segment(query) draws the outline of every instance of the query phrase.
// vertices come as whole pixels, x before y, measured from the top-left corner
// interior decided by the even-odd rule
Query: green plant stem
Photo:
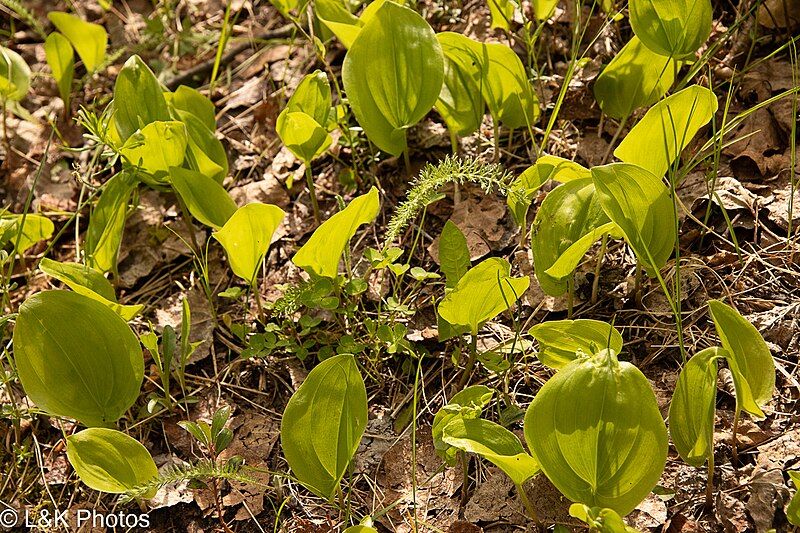
[[[493,121],[493,136],[494,150],[493,161],[496,162],[499,160],[500,151],[499,144],[499,125],[497,117],[492,117]]]
[[[735,469],[738,469],[739,464],[738,453],[738,430],[740,415],[740,410],[737,405],[734,416],[732,431],[732,455],[733,465]]]
[[[708,458],[708,465],[707,480],[705,494],[705,505],[708,510],[713,509],[713,486],[714,464],[714,457],[713,444],[712,448]]]
[[[2,101],[2,118],[3,136],[6,154],[3,166],[10,169],[10,158],[11,152],[10,137],[8,132],[7,117],[7,99],[3,98]]]
[[[317,201],[313,175],[311,168],[310,162],[307,162],[305,166],[305,173],[307,185],[309,192],[313,211],[316,224],[321,224],[321,218],[319,206]]]
[[[463,451],[459,452],[461,458],[462,472],[462,484],[461,497],[459,507],[459,517],[463,519],[463,515],[469,496],[468,490],[469,480],[469,470],[468,472],[470,456]]]
[[[629,117],[626,116],[625,118],[621,120],[610,142],[607,150],[602,159],[601,164],[605,164],[608,160],[614,148],[615,144],[627,122]]]
[[[635,272],[635,280],[634,295],[635,303],[639,308],[642,304],[642,269],[641,262],[637,259],[636,267]]]
[[[538,516],[532,503],[528,497],[524,488],[523,484],[516,484],[516,488],[520,498],[526,511],[535,524],[536,530],[540,530],[540,522]]]
[[[595,268],[591,294],[591,304],[595,304],[597,302],[599,290],[599,281],[602,263],[603,258],[607,249],[608,234],[603,234],[601,242],[601,247],[599,251]]]
[[[403,152],[404,163],[407,175],[410,176],[412,175],[412,170],[408,146],[407,145]]]
[[[474,368],[477,357],[477,334],[472,334],[470,344],[470,351],[467,363],[464,370],[458,386],[459,390],[463,388],[467,383],[472,372]]]
[[[568,318],[572,318],[574,305],[574,293],[575,289],[574,284],[574,279],[571,275],[567,281],[568,288],[567,295],[567,314]]]

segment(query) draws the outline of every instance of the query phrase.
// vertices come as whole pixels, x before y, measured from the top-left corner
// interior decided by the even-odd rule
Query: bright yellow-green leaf
[[[516,278],[510,276],[510,264],[503,258],[489,258],[469,270],[458,282],[453,290],[447,294],[438,306],[438,314],[452,325],[469,326],[471,334],[476,335],[480,327],[486,322],[512,306],[528,289],[530,280],[527,276]]]
[[[185,155],[189,167],[211,178],[221,185],[228,172],[227,156],[223,146],[212,130],[208,129],[201,119],[191,113],[179,110],[177,113],[185,126],[188,136],[188,149]]]
[[[106,305],[76,292],[64,291],[43,291],[29,298],[21,305],[13,336],[14,357],[20,380],[26,393],[38,407],[51,414],[76,419],[88,426],[107,426],[122,416],[138,398],[144,371],[142,352],[138,339],[123,319]]]
[[[172,166],[169,170],[171,184],[186,205],[189,211],[197,220],[206,225],[216,229],[222,228],[237,210],[236,204],[224,188],[216,180],[196,171]]]
[[[551,17],[558,3],[558,0],[532,0],[531,6],[538,21],[545,21]]]
[[[513,19],[515,10],[515,4],[513,0],[487,0],[491,18],[491,29],[499,28],[507,31],[510,27],[510,23]]]
[[[126,141],[133,133],[149,124],[157,121],[164,122],[172,119],[169,112],[163,91],[154,74],[138,55],[134,55],[127,60],[118,75],[114,88],[114,124],[122,142]]]
[[[796,526],[800,526],[800,471],[790,471],[788,473],[795,487],[795,493],[786,508],[786,515],[789,522]]]
[[[658,176],[663,176],[674,161],[699,130],[703,126],[712,118],[718,107],[717,99],[713,92],[698,85],[693,85],[660,101],[652,107],[626,136],[614,152],[615,156],[624,162],[636,164]]]
[[[570,515],[584,522],[594,531],[598,533],[639,533],[639,531],[626,525],[621,516],[612,509],[595,507],[591,507],[578,503],[570,505],[569,511]]]
[[[112,285],[100,272],[81,264],[66,262],[60,263],[43,257],[39,265],[40,269],[48,275],[64,283],[75,292],[96,300],[111,308],[126,321],[130,321],[142,311],[144,305],[127,305],[119,304]]]
[[[8,48],[0,46],[0,100],[18,101],[25,97],[29,89],[31,76],[31,70],[19,54]]]
[[[467,452],[477,454],[502,469],[512,480],[516,485],[520,485],[539,471],[539,466],[535,459],[524,450],[518,437],[510,431],[496,423],[479,418],[467,419],[458,416],[444,427],[442,440],[449,445]]]
[[[288,108],[282,111],[278,117],[276,124],[276,129],[281,140],[292,153],[306,165],[309,165],[312,160],[325,152],[332,142],[332,138],[325,128],[306,113],[289,111]]]
[[[341,42],[345,48],[350,48],[358,35],[364,23],[347,9],[342,0],[315,0],[315,12],[320,22],[332,32]]]
[[[289,112],[302,112],[309,116],[319,124],[323,126],[327,124],[332,105],[331,96],[331,90],[326,74],[318,69],[303,78],[297,88],[288,101],[285,110]]]
[[[349,463],[354,455],[366,427],[368,412],[365,386],[354,357],[348,353],[326,359],[314,368],[288,402],[281,422],[281,443],[284,455],[294,475],[303,485],[316,494],[327,499],[332,499]]]
[[[727,361],[731,371],[735,387],[737,408],[745,411],[756,417],[762,418],[766,416],[762,409],[771,399],[774,393],[776,377],[775,363],[768,346],[756,328],[736,310],[720,301],[711,299],[708,303],[710,313],[723,347],[728,353]]]
[[[443,83],[443,59],[441,47],[430,25],[415,11],[387,0],[367,22],[348,51],[343,64],[342,78],[346,94],[356,118],[369,139],[379,148],[393,155],[398,155],[406,149],[406,129],[420,121],[431,109],[436,102]]]
[[[609,349],[616,353],[620,353],[623,345],[623,339],[618,330],[608,323],[590,319],[579,319],[575,320],[552,320],[535,325],[530,330],[530,334],[539,342],[539,350],[536,355],[542,363],[552,368],[560,368],[572,361],[582,353],[586,355],[595,354],[604,349]]]
[[[180,85],[175,92],[164,96],[170,99],[172,105],[175,109],[190,113],[196,117],[212,132],[216,129],[216,113],[214,103],[195,89],[182,85]]]
[[[509,208],[518,226],[525,227],[528,209],[538,190],[550,179],[564,183],[575,179],[591,177],[590,170],[573,161],[550,155],[544,155],[537,159],[535,163],[520,174],[510,186],[507,201]]]
[[[92,72],[103,63],[108,40],[107,32],[101,25],[87,22],[76,16],[66,13],[53,11],[48,13],[48,17],[57,29],[68,39],[83,62],[87,71]]]
[[[452,221],[448,220],[445,225],[440,236],[438,248],[440,267],[446,278],[446,287],[451,288],[455,287],[458,282],[469,269],[471,264],[469,251],[465,237],[461,231]]]
[[[453,135],[460,136],[466,136],[477,130],[480,126],[485,110],[485,104],[482,98],[478,82],[480,71],[474,64],[468,71],[462,63],[454,61],[445,53],[444,58],[444,73],[443,84],[435,107]]]
[[[561,256],[577,241],[594,230],[608,223],[609,219],[601,206],[591,178],[579,178],[565,183],[552,190],[539,207],[531,229],[531,245],[536,275],[542,290],[549,295],[558,296],[565,293],[568,287],[568,277],[572,275],[571,269],[565,276],[555,277],[547,272]],[[571,262],[575,260],[571,253]]]
[[[124,171],[112,177],[105,185],[98,201],[91,214],[85,240],[85,254],[87,265],[102,272],[115,271],[120,246],[129,202],[133,193],[137,186],[137,180],[130,174]]]
[[[237,209],[219,231],[215,232],[213,236],[223,247],[226,251],[231,268],[235,274],[249,283],[253,283],[260,265],[271,243],[272,236],[284,217],[285,213],[275,205],[253,202]]]
[[[174,121],[161,122],[157,121],[149,124],[139,131],[132,134],[121,148],[120,153],[125,159],[128,165],[150,175],[149,177],[141,176],[142,180],[154,185],[165,185],[168,181],[168,175],[170,167],[180,166],[184,161],[188,140],[186,128],[182,122]]]
[[[728,356],[723,348],[713,347],[702,350],[689,359],[679,375],[670,405],[669,414],[669,430],[674,445],[683,460],[695,467],[702,466],[713,452],[714,423],[716,404],[717,360]]]
[[[619,361],[611,350],[602,350],[594,356],[578,358],[564,366],[539,390],[527,411],[524,422],[524,431],[527,444],[547,477],[571,501],[594,507],[607,507],[622,515],[629,513],[648,495],[658,481],[665,466],[668,448],[667,432],[654,394],[645,376],[632,364]]]
[[[69,103],[72,83],[74,76],[74,56],[72,47],[68,39],[58,32],[54,32],[49,35],[46,40],[44,45],[46,60],[52,72],[58,86],[60,95],[65,104],[65,108],[69,109]]]
[[[432,426],[432,436],[435,448],[440,456],[450,465],[454,465],[457,450],[443,441],[444,429],[448,424],[457,418],[471,419],[480,417],[483,409],[489,404],[494,394],[494,390],[482,385],[472,385],[458,392],[450,398],[449,402],[435,414]]]
[[[158,476],[158,470],[150,454],[142,444],[124,433],[112,429],[100,428],[89,428],[67,437],[67,457],[81,481],[91,488],[105,493],[123,493],[137,486],[151,481]],[[157,489],[152,489],[144,494],[144,498],[153,498]]]
[[[711,0],[629,0],[629,13],[631,26],[635,34],[649,49],[658,54],[675,58],[682,58],[692,55],[708,38],[711,32],[713,11]]]
[[[635,109],[655,103],[667,92],[673,83],[678,66],[674,59],[656,54],[643,45],[635,35],[620,51],[605,68],[598,77],[594,86],[594,94],[603,112],[616,119],[626,119]]]
[[[345,248],[360,225],[371,222],[376,218],[380,208],[379,194],[376,188],[372,187],[369,192],[352,200],[346,208],[333,216],[318,227],[306,243],[296,253],[292,259],[293,263],[311,274],[324,277],[333,278],[337,276],[339,262]]]
[[[358,526],[353,526],[346,529],[343,533],[379,533],[373,527],[361,525],[356,525]]]
[[[0,248],[10,244],[14,249],[14,253],[23,254],[32,246],[38,242],[50,238],[54,231],[54,224],[50,219],[42,215],[32,214],[24,215],[13,215],[0,217]]]
[[[655,275],[655,271],[663,267],[673,252],[676,236],[675,213],[669,191],[660,178],[636,165],[625,163],[615,163],[592,168],[593,179],[602,208],[611,220],[617,225],[643,265],[651,276]]]
[[[612,222],[609,222],[594,228],[569,246],[545,272],[548,275],[558,279],[571,275],[576,269],[587,252],[596,241],[605,235],[610,235],[615,238],[622,238],[623,235],[616,224]]]

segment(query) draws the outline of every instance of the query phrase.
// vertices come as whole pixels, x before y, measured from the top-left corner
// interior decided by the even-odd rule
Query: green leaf
[[[558,3],[558,0],[534,0],[530,3],[537,20],[541,22],[549,19],[552,15]]]
[[[445,225],[440,236],[438,249],[439,255],[440,268],[446,279],[446,288],[454,288],[458,282],[470,268],[470,256],[465,236],[458,227],[452,221],[448,220]]]
[[[123,493],[137,486],[151,481],[158,476],[158,470],[151,455],[143,445],[129,436],[117,430],[102,428],[90,428],[66,437],[68,459],[81,481],[91,488],[106,493]],[[146,499],[152,498],[156,492],[155,488],[142,495]]]
[[[590,319],[578,319],[576,320],[554,320],[541,323],[532,327],[529,332],[539,342],[539,350],[536,355],[542,363],[552,368],[561,368],[583,354],[588,355],[598,354],[602,349],[608,349],[615,353],[620,353],[623,345],[623,339],[618,330],[608,323]]]
[[[105,185],[98,201],[91,214],[85,239],[85,254],[87,265],[102,272],[116,271],[117,258],[122,238],[127,210],[131,196],[137,185],[137,180],[130,174],[123,171],[113,176]]]
[[[57,29],[68,39],[83,62],[87,71],[92,72],[103,63],[108,40],[107,32],[101,25],[87,22],[76,16],[66,13],[54,11],[48,13],[48,17]]]
[[[319,124],[323,126],[327,124],[332,105],[331,98],[331,91],[326,74],[318,69],[303,78],[297,88],[288,101],[285,110],[289,112],[302,112],[309,116]]]
[[[789,522],[793,525],[800,526],[800,471],[790,471],[788,473],[795,487],[796,491],[791,500],[786,508],[786,515]]]
[[[570,505],[569,511],[570,515],[580,520],[589,525],[591,531],[595,531],[599,533],[639,533],[638,530],[626,525],[621,516],[612,509],[596,507],[591,507],[578,503]]]
[[[629,14],[632,29],[642,43],[657,54],[679,58],[690,56],[708,39],[712,28],[713,8],[710,0],[631,0],[629,4]]]
[[[432,438],[438,454],[452,466],[455,462],[456,449],[443,441],[444,429],[449,423],[457,418],[479,418],[483,410],[491,401],[494,394],[494,390],[482,385],[472,385],[454,394],[449,402],[435,414],[432,426]]]
[[[527,411],[524,422],[525,440],[547,477],[571,501],[594,507],[607,507],[622,515],[629,513],[645,498],[657,483],[665,466],[668,448],[667,432],[654,394],[645,376],[632,364],[619,361],[611,350],[602,350],[595,356],[578,358],[562,368],[540,389]]]
[[[468,69],[461,63],[454,61],[445,52],[444,57],[443,84],[435,108],[441,116],[451,133],[457,136],[465,136],[471,134],[479,128],[485,111],[485,104],[482,98],[478,82],[480,71],[475,65]]]
[[[212,132],[216,129],[216,114],[215,107],[212,101],[195,89],[181,84],[176,91],[169,96],[173,107],[178,110],[190,113],[196,117]]]
[[[317,228],[307,242],[295,254],[291,260],[294,264],[312,274],[323,277],[332,278],[337,277],[339,261],[349,241],[354,235],[359,226],[371,222],[377,217],[380,207],[378,190],[373,186],[369,192],[353,199],[345,209],[335,214]]]
[[[286,108],[280,114],[276,122],[276,130],[281,140],[291,152],[307,166],[310,165],[311,161],[326,151],[332,142],[332,138],[325,128],[305,112],[293,112]]]
[[[715,418],[717,382],[717,359],[728,356],[723,348],[713,347],[702,350],[690,358],[680,373],[669,408],[669,430],[674,445],[683,460],[692,466],[699,467],[713,454],[714,419]]]
[[[487,0],[491,18],[491,29],[499,28],[506,30],[510,29],[510,23],[513,19],[515,10],[515,3],[511,0]]]
[[[518,226],[525,227],[529,208],[538,190],[550,179],[564,183],[579,178],[591,177],[591,172],[581,165],[573,161],[550,155],[543,155],[537,159],[535,163],[518,176],[510,186],[507,201],[511,213]]]
[[[0,46],[0,101],[5,100],[18,101],[24,98],[29,90],[31,75],[31,70],[19,54],[8,48]]]
[[[451,325],[469,326],[471,334],[476,335],[482,325],[507,309],[522,296],[528,288],[530,280],[527,276],[516,278],[510,276],[510,264],[503,258],[489,258],[469,270],[458,282],[454,289],[445,296],[438,306],[438,314]]]
[[[154,74],[138,55],[134,55],[127,60],[117,76],[114,88],[114,123],[123,144],[133,133],[149,124],[157,121],[162,122],[171,120],[165,97],[161,87]]]
[[[51,414],[76,419],[88,426],[106,426],[114,422],[128,410],[138,398],[144,371],[143,357],[139,341],[124,320],[107,306],[89,297],[71,291],[43,291],[29,298],[21,305],[13,336],[14,356],[20,380],[26,393],[36,405]]]
[[[605,235],[610,235],[616,238],[622,238],[623,236],[616,224],[612,222],[608,222],[593,229],[570,245],[544,273],[555,278],[563,278],[572,274],[578,266],[585,255],[594,243],[599,239]]]
[[[13,215],[0,217],[0,248],[9,244],[15,247],[14,252],[18,254],[22,254],[39,241],[49,239],[55,230],[53,222],[48,218],[42,215],[32,214],[26,215]]]
[[[192,215],[200,222],[215,229],[221,229],[237,210],[236,204],[224,188],[215,180],[197,171],[176,167],[170,167],[169,171],[171,184],[179,195]]]
[[[153,185],[163,185],[168,182],[167,178],[170,167],[179,166],[183,163],[188,142],[186,127],[182,122],[174,121],[161,122],[157,121],[147,125],[139,131],[132,134],[121,148],[120,153],[127,161],[130,166],[138,168],[153,178],[142,176],[142,180]]]
[[[551,191],[542,203],[537,212],[531,228],[531,245],[536,275],[542,290],[549,295],[556,296],[564,294],[568,288],[568,277],[572,275],[572,270],[560,277],[554,277],[548,271],[571,246],[586,235],[609,222],[608,217],[601,206],[593,181],[589,178],[579,178],[560,185]],[[574,255],[572,253],[570,262],[574,263]]]
[[[74,56],[72,47],[68,39],[59,33],[55,32],[49,35],[46,40],[44,45],[46,60],[52,72],[58,86],[60,96],[64,102],[65,108],[69,109],[69,103],[72,83],[74,76]]]
[[[143,310],[144,305],[123,305],[118,303],[113,287],[109,281],[99,272],[82,264],[66,262],[60,263],[43,257],[38,267],[46,274],[64,283],[75,292],[96,300],[111,308],[126,321],[130,321]]]
[[[464,451],[477,454],[497,466],[507,474],[517,486],[533,476],[539,471],[539,466],[535,459],[524,450],[518,437],[510,431],[496,423],[482,419],[465,419],[458,416],[444,427],[443,434],[443,441],[448,444]]]
[[[662,268],[672,254],[676,238],[676,228],[674,207],[669,191],[660,178],[636,165],[625,163],[615,163],[592,168],[593,179],[602,208],[608,216],[619,228],[650,276],[655,275],[655,271]]]
[[[323,25],[329,29],[341,42],[345,48],[350,48],[355,40],[364,24],[364,22],[350,12],[346,7],[342,0],[315,0],[314,4],[317,17]]]
[[[231,268],[235,274],[249,283],[254,283],[258,269],[268,249],[275,231],[283,219],[285,213],[275,205],[253,202],[237,209],[219,231],[215,232],[213,236],[223,247],[226,251]]]
[[[728,353],[727,361],[732,373],[736,395],[737,410],[743,410],[758,418],[766,417],[762,409],[774,394],[776,375],[775,363],[768,346],[759,332],[752,324],[733,308],[717,300],[712,300],[708,302],[710,313],[723,347]]]
[[[354,357],[348,353],[326,359],[314,368],[288,402],[281,422],[281,442],[284,454],[294,475],[303,485],[316,494],[327,499],[332,499],[349,463],[354,455],[366,427],[368,412],[365,386]]]
[[[185,125],[188,136],[188,150],[185,155],[189,167],[211,178],[221,185],[228,172],[227,155],[223,146],[212,130],[208,129],[201,119],[191,113],[183,111],[177,111],[181,121]]]
[[[624,120],[637,108],[651,105],[659,100],[673,84],[678,65],[674,59],[656,54],[645,46],[634,36],[618,53],[599,75],[594,85],[594,94],[603,112],[616,119]]]
[[[353,113],[369,139],[379,148],[393,155],[398,155],[406,149],[406,129],[420,121],[436,103],[443,83],[443,59],[441,47],[428,23],[415,11],[387,0],[365,25],[348,51],[343,64],[342,79]]]
[[[698,85],[693,85],[660,101],[651,108],[626,136],[614,152],[615,156],[625,162],[635,164],[659,176],[664,176],[670,166],[700,129],[711,120],[718,107],[717,99],[713,92]]]

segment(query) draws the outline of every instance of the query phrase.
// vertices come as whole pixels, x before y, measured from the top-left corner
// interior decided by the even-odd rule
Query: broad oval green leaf
[[[114,113],[113,118],[115,126],[120,138],[123,143],[135,132],[149,124],[157,121],[162,122],[171,120],[165,97],[161,87],[154,74],[138,55],[134,55],[127,60],[117,76],[114,88]]]
[[[553,15],[555,8],[558,4],[558,0],[532,0],[531,5],[536,19],[541,22],[547,20]]]
[[[775,389],[776,373],[775,362],[765,341],[756,328],[736,310],[720,301],[711,299],[708,303],[711,316],[723,347],[728,353],[727,361],[732,373],[736,395],[737,410],[742,409],[756,417],[762,418],[766,416],[762,409],[772,397]]]
[[[143,445],[131,437],[117,430],[102,428],[89,428],[67,437],[67,457],[81,481],[91,488],[102,492],[119,494],[151,481],[158,476],[158,470],[151,455]],[[152,498],[156,492],[155,488],[144,494],[144,498]]]
[[[512,432],[496,423],[481,418],[467,419],[458,416],[444,427],[442,441],[454,447],[470,453],[474,453],[484,458],[498,467],[506,473],[516,485],[520,485],[539,472],[539,466],[535,459],[525,451],[518,437]]]
[[[311,161],[326,151],[332,142],[332,138],[324,127],[309,115],[303,112],[292,112],[287,108],[280,113],[276,122],[276,130],[281,140],[291,152],[307,166],[310,165]]]
[[[293,263],[313,275],[330,278],[335,278],[338,273],[339,262],[345,248],[360,225],[371,222],[377,217],[380,207],[378,188],[372,187],[369,192],[353,199],[345,209],[335,214],[317,228],[309,239],[295,254],[292,259]]]
[[[591,507],[578,503],[570,505],[569,512],[570,515],[584,522],[590,527],[590,531],[595,531],[598,533],[639,533],[639,531],[626,525],[622,517],[612,509],[596,507]]]
[[[449,423],[457,418],[479,418],[483,410],[491,401],[494,394],[493,390],[483,385],[472,385],[458,392],[450,398],[449,402],[435,414],[432,426],[432,438],[438,454],[451,466],[455,464],[456,449],[443,441],[444,429]]]
[[[610,235],[616,238],[621,238],[624,236],[614,222],[608,222],[593,229],[571,244],[545,272],[546,274],[555,278],[563,278],[572,274],[578,266],[585,255],[591,247],[597,240],[606,235]]]
[[[365,23],[349,11],[342,0],[315,0],[314,5],[315,9],[315,13],[320,22],[327,28],[340,40],[344,47],[349,49]]]
[[[471,265],[469,252],[466,239],[464,235],[458,227],[452,221],[448,220],[445,225],[440,236],[438,249],[440,268],[446,279],[446,288],[453,288],[469,269]]]
[[[506,30],[510,29],[510,22],[514,19],[515,3],[513,0],[487,0],[491,19],[491,29],[499,28]]]
[[[71,88],[74,76],[74,55],[72,47],[68,39],[58,32],[54,32],[49,35],[46,40],[44,45],[46,60],[52,72],[58,86],[60,96],[64,102],[65,108],[69,108]]]
[[[625,163],[615,163],[592,168],[592,175],[601,206],[611,220],[616,224],[651,277],[665,265],[673,251],[676,238],[676,228],[674,207],[669,191],[660,178],[636,165]]]
[[[130,321],[143,310],[144,305],[124,305],[118,303],[114,289],[110,282],[98,271],[79,263],[57,262],[44,257],[39,264],[40,269],[46,274],[62,282],[75,292],[96,300],[109,307],[118,314],[126,321]]]
[[[178,167],[170,167],[169,171],[171,184],[180,196],[191,214],[200,222],[215,229],[221,229],[237,210],[236,204],[224,188],[215,180],[197,171]]]
[[[713,92],[698,85],[693,85],[674,94],[656,103],[630,131],[615,150],[613,155],[625,162],[635,164],[650,171],[657,176],[665,175],[670,166],[699,130],[710,121],[718,107],[717,99]]]
[[[445,53],[444,58],[444,73],[443,84],[435,107],[453,136],[465,136],[471,134],[479,128],[484,115],[485,107],[477,81],[481,72],[474,66],[467,71],[462,63],[454,61]]]
[[[635,35],[618,53],[599,75],[594,85],[594,94],[603,112],[612,117],[621,120],[625,119],[637,108],[651,105],[659,100],[673,84],[678,65],[674,59],[656,54],[642,44]]]
[[[297,88],[288,101],[285,110],[289,112],[302,112],[309,116],[320,125],[324,126],[328,123],[328,119],[331,109],[331,90],[326,73],[316,70],[303,78]]]
[[[443,81],[443,59],[441,47],[430,25],[417,12],[387,0],[365,25],[347,53],[343,66],[342,77],[345,91],[356,118],[370,140],[379,148],[393,155],[398,155],[406,149],[406,129],[420,121],[431,109],[439,96]]]
[[[791,500],[786,508],[786,516],[790,523],[796,526],[800,526],[800,471],[790,471],[788,473],[795,487],[796,491]]]
[[[116,271],[117,258],[122,239],[127,211],[129,202],[138,182],[130,173],[124,171],[115,175],[107,181],[97,203],[91,214],[85,240],[85,256],[87,265],[103,272]]]
[[[594,507],[607,507],[622,515],[629,513],[642,501],[658,482],[666,462],[668,448],[667,431],[654,394],[645,376],[632,364],[619,361],[611,350],[602,350],[595,356],[578,358],[560,369],[538,392],[526,413],[524,427],[526,441],[545,474],[562,493],[572,501]]]
[[[185,154],[185,164],[221,184],[228,173],[227,155],[223,146],[212,130],[208,129],[201,119],[192,113],[179,110],[177,113],[181,121],[186,127],[188,148]]]
[[[51,237],[55,228],[53,222],[45,216],[36,214],[29,214],[25,215],[13,215],[0,217],[0,248],[10,244],[14,248],[14,252],[18,254],[23,254],[31,247],[38,242],[47,239]]]
[[[237,209],[230,217],[221,229],[212,235],[221,244],[226,251],[231,268],[236,275],[251,284],[254,283],[258,269],[271,243],[272,236],[283,219],[285,213],[275,205],[253,202]]]
[[[290,399],[284,412],[281,427],[281,442],[284,454],[294,475],[303,485],[316,494],[327,499],[332,499],[349,463],[354,455],[366,427],[368,412],[365,386],[354,357],[348,353],[326,359],[314,368]]]
[[[31,71],[29,67],[19,54],[8,48],[0,46],[0,100],[19,101],[25,97],[30,87]]]
[[[536,276],[543,291],[555,297],[564,294],[568,288],[568,277],[572,275],[572,270],[566,276],[556,277],[547,272],[566,251],[577,241],[597,228],[609,223],[609,219],[600,204],[593,181],[589,178],[579,178],[565,183],[552,190],[543,201],[537,212],[531,228],[531,245]]]
[[[683,460],[692,466],[701,467],[713,452],[713,442],[717,384],[717,360],[726,356],[725,349],[712,347],[701,351],[690,358],[680,373],[669,408],[669,431],[674,445]]]
[[[564,183],[575,179],[591,177],[590,170],[573,161],[550,155],[543,155],[514,180],[509,189],[507,203],[514,219],[518,226],[525,227],[528,211],[531,203],[538,190],[550,179]]]
[[[92,72],[103,63],[108,42],[108,36],[106,31],[101,25],[85,21],[76,16],[66,13],[56,11],[48,13],[48,17],[57,29],[68,39],[83,62],[87,71]]]
[[[137,168],[148,175],[140,175],[142,181],[154,186],[162,186],[168,183],[169,168],[179,166],[184,162],[188,139],[186,128],[182,122],[174,121],[157,121],[146,125],[139,131],[132,134],[120,149],[120,153],[130,167]]]
[[[190,113],[196,117],[212,132],[216,129],[216,114],[215,107],[212,101],[195,89],[181,84],[174,93],[168,93],[164,96],[169,99],[174,109]]]
[[[40,292],[29,298],[21,305],[13,335],[14,356],[20,380],[26,393],[40,408],[51,414],[76,419],[88,426],[107,426],[122,416],[138,398],[144,372],[142,350],[134,333],[121,317],[103,303],[75,292],[57,290]]]
[[[469,327],[472,334],[476,336],[480,327],[486,322],[512,306],[528,289],[530,280],[527,276],[515,278],[510,275],[511,265],[503,258],[488,258],[469,270],[458,282],[453,290],[449,292],[439,304],[438,312],[449,324]]]
[[[617,354],[621,352],[623,344],[622,336],[616,328],[606,322],[589,319],[578,319],[576,320],[556,320],[544,322],[533,326],[529,332],[539,342],[539,350],[536,355],[542,363],[552,368],[561,368],[583,354],[588,355],[596,354],[604,349],[608,349]]]
[[[710,0],[629,0],[629,12],[631,27],[636,35],[649,49],[658,54],[675,58],[682,58],[692,55],[709,37],[712,27],[713,8]]]

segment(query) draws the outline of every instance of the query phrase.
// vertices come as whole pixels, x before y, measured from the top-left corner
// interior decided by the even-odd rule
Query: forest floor
[[[254,483],[222,483],[221,508],[226,522],[233,531],[339,532],[341,513],[287,477],[279,440],[281,415],[289,398],[314,365],[317,353],[350,344],[360,351],[369,400],[369,422],[346,482],[351,515],[372,517],[380,531],[506,532],[532,530],[510,480],[498,469],[475,457],[464,479],[461,468],[445,467],[435,452],[430,429],[434,415],[458,387],[462,341],[438,342],[435,304],[444,292],[437,282],[403,286],[390,322],[403,325],[401,337],[367,346],[361,325],[347,326],[326,310],[308,310],[282,318],[276,313],[260,324],[254,299],[206,298],[188,241],[206,242],[209,230],[184,218],[173,194],[142,188],[127,219],[115,283],[122,303],[145,304],[144,312],[131,323],[137,333],[180,326],[182,299],[191,307],[191,340],[201,342],[186,372],[193,403],[156,416],[146,412],[147,395],[158,390],[158,373],[146,352],[144,391],[125,426],[149,450],[160,468],[196,461],[201,454],[178,422],[209,419],[218,408],[230,405],[233,442],[224,454],[238,455],[261,472]],[[287,215],[268,254],[257,289],[268,309],[305,276],[289,259],[315,228],[302,164],[281,143],[275,131],[276,117],[302,77],[320,67],[312,46],[265,0],[232,0],[228,53],[212,86],[209,81],[226,9],[221,0],[115,0],[108,11],[92,0],[56,1],[26,0],[22,4],[49,31],[48,10],[73,10],[108,29],[114,62],[82,82],[67,111],[49,74],[41,37],[18,17],[4,17],[0,27],[34,72],[32,87],[22,104],[32,117],[7,116],[11,146],[0,168],[1,207],[20,214],[30,199],[32,211],[47,214],[56,224],[56,238],[31,248],[13,270],[10,304],[12,313],[30,295],[58,284],[36,269],[40,257],[77,262],[92,202],[86,197],[111,174],[95,166],[93,147],[74,118],[80,106],[99,109],[108,103],[117,73],[130,54],[140,54],[168,88],[182,83],[203,89],[217,106],[218,135],[229,154],[230,171],[224,185],[239,206],[254,200],[279,206]],[[716,172],[716,196],[709,201],[709,167],[689,173],[677,192],[682,205],[680,267],[684,337],[690,354],[716,342],[705,302],[715,297],[731,303],[763,333],[777,365],[777,388],[763,421],[744,416],[738,426],[738,459],[733,458],[734,395],[729,371],[720,370],[715,441],[714,509],[704,507],[706,469],[686,465],[672,448],[658,488],[627,519],[640,531],[744,531],[789,530],[783,509],[791,494],[785,473],[800,464],[800,208],[800,195],[791,182],[800,168],[791,134],[798,117],[789,97],[749,115],[721,152]],[[512,317],[505,313],[482,328],[477,347],[485,353],[534,324],[567,316],[568,299],[544,295],[532,271],[530,245],[510,217],[503,197],[469,186],[448,189],[397,245],[412,252],[404,261],[437,272],[437,238],[446,221],[453,221],[466,236],[472,259],[507,257],[515,273],[530,276],[531,285]],[[637,299],[634,256],[622,240],[611,242],[599,268],[599,299],[591,303],[598,247],[589,252],[576,274],[573,317],[613,321],[625,340],[624,358],[636,364],[651,382],[665,417],[681,364],[675,321],[659,285],[646,277]],[[76,430],[75,424],[25,411],[25,393],[11,376],[0,390],[0,404],[24,406],[18,442],[9,408],[0,413],[0,500],[18,509],[121,510],[114,495],[100,495],[79,482],[64,454],[63,435]],[[727,2],[716,2],[712,40],[727,39],[697,79],[712,86],[733,115],[793,87],[797,76],[787,48],[772,54],[800,30],[797,17],[770,17],[760,8],[729,36],[737,11]],[[603,120],[591,90],[594,78],[631,34],[626,21],[604,26],[605,14],[596,11],[586,29],[587,61],[576,71],[544,151],[590,166],[603,162],[617,128],[613,120]],[[366,141],[353,148],[335,140],[331,153],[314,162],[313,171],[324,219],[337,211],[337,196],[348,200],[376,185],[381,192],[381,211],[375,224],[363,226],[352,241],[354,259],[382,243],[387,221],[412,181],[402,159],[374,154]],[[532,133],[499,129],[500,165],[516,176],[531,164],[569,63],[574,6],[564,1],[542,31],[537,54],[542,70],[535,85],[544,115]],[[220,527],[212,489],[179,484],[165,486],[148,505],[152,531],[215,531]],[[529,343],[506,370],[484,361],[469,381],[507,389],[512,403],[494,414],[521,436],[521,413],[553,371],[538,362]],[[517,37],[489,27],[489,11],[483,0],[427,0],[417,8],[435,29],[511,44],[524,53]],[[434,111],[410,132],[412,174],[452,153],[449,134]],[[568,513],[569,502],[541,475],[525,487],[542,521],[577,526]],[[492,162],[496,142],[488,115],[479,131],[458,141],[460,154]],[[208,276],[215,295],[243,283],[230,272],[222,248],[209,246]],[[371,316],[393,288],[389,276],[371,275],[361,316]],[[327,43],[326,60],[333,73],[340,72],[345,50],[335,39]],[[690,157],[710,135],[706,127],[685,152]],[[275,330],[289,339],[274,349],[265,339]],[[674,258],[663,272],[670,284],[676,273]],[[11,326],[0,332],[10,349]],[[800,12],[799,2],[788,0],[789,12]],[[542,190],[529,216],[546,194]]]

